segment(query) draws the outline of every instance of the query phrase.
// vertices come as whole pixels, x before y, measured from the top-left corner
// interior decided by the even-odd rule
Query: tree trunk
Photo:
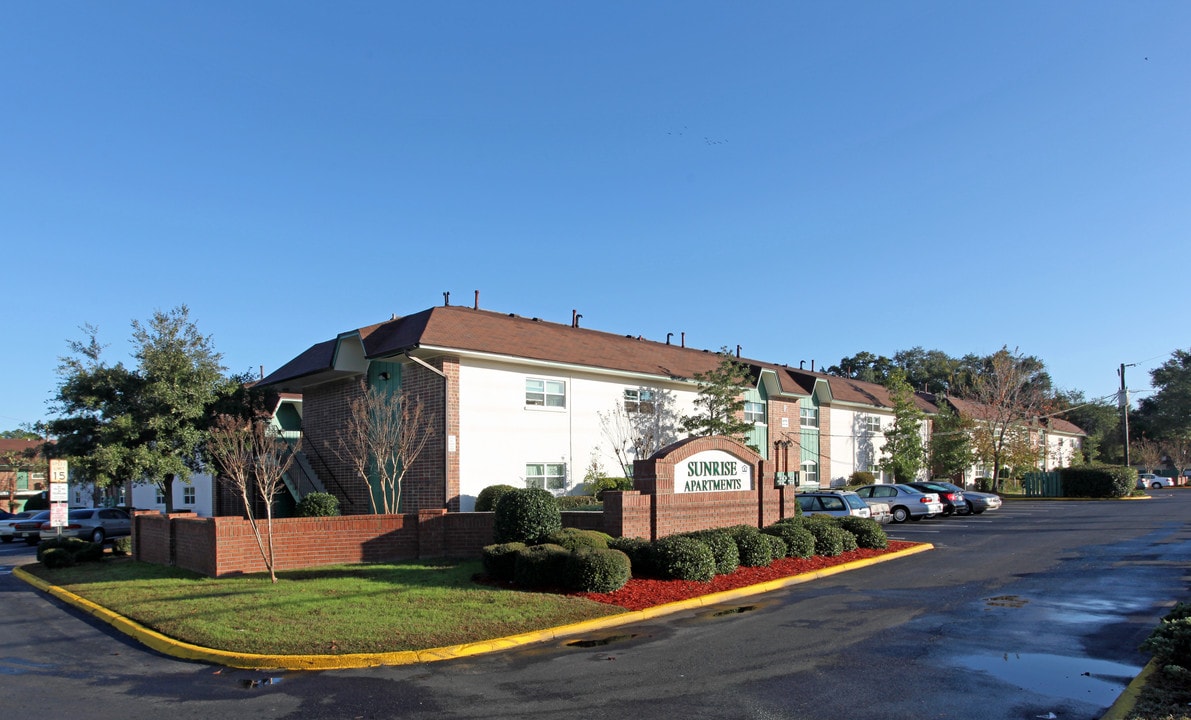
[[[170,514],[174,512],[173,501],[173,495],[172,491],[174,483],[175,477],[173,474],[167,474],[162,481],[162,487],[165,499],[166,514]]]

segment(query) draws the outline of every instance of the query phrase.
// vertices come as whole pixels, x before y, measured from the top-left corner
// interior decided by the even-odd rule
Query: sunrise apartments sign
[[[706,450],[695,454],[676,464],[674,468],[674,493],[693,493],[747,491],[753,490],[752,470],[751,465],[729,453],[719,450]]]

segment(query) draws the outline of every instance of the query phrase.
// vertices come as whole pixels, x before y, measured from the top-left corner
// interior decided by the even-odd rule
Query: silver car
[[[131,535],[131,516],[123,510],[115,508],[83,508],[69,510],[66,526],[59,528],[51,526],[48,520],[40,526],[40,539],[45,540],[60,537],[66,538],[75,537],[98,543],[102,543],[111,538]]]
[[[797,499],[803,515],[811,515],[824,514],[832,516],[845,516],[850,515],[865,518],[871,518],[871,512],[866,503],[855,493],[847,491],[813,491],[798,494]]]
[[[942,486],[962,493],[970,514],[980,514],[988,510],[995,510],[1000,508],[1002,504],[1001,496],[991,493],[987,493],[964,489],[950,482],[935,480],[931,484]]]
[[[936,493],[924,493],[910,486],[901,484],[877,484],[864,486],[856,489],[856,494],[866,501],[871,499],[888,502],[894,523],[900,523],[910,520],[916,521],[941,515],[945,508]]]

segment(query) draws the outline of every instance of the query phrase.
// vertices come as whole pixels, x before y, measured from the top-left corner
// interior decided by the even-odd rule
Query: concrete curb
[[[1103,716],[1100,720],[1123,720],[1134,709],[1140,693],[1148,681],[1149,676],[1158,669],[1155,661],[1151,660],[1126,688]]]
[[[537,643],[546,642],[644,621],[692,609],[734,601],[934,549],[932,544],[924,543],[906,549],[799,575],[649,608],[517,635],[445,647],[411,651],[333,655],[274,655],[233,652],[207,648],[175,640],[32,575],[20,568],[14,569],[14,575],[32,586],[84,611],[152,649],[172,657],[243,669],[327,670],[434,662],[494,652]]]

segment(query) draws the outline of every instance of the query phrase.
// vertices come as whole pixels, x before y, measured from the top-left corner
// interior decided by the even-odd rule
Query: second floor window
[[[525,385],[525,405],[532,407],[547,407],[566,408],[566,384],[562,381],[533,378],[527,378]]]
[[[186,505],[194,505],[196,501],[196,488],[192,486],[188,486],[184,488],[183,495],[183,503]]]
[[[869,432],[881,432],[881,418],[882,417],[870,414],[863,416],[862,427],[863,430]]]
[[[766,423],[764,403],[760,402],[746,401],[744,405],[744,418],[746,422],[753,423]]]
[[[652,391],[644,389],[624,389],[624,408],[626,412],[652,414],[655,412],[655,406],[654,395]]]
[[[819,413],[817,408],[813,407],[800,407],[800,426],[806,428],[819,428]]]

